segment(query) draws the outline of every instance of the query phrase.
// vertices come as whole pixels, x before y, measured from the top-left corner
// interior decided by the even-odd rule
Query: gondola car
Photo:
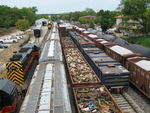
[[[89,113],[106,112],[123,113],[114,100],[114,99],[105,86],[102,85],[100,80],[82,54],[74,43],[71,39],[71,37],[68,37],[62,36],[61,39],[62,48],[65,60],[66,66],[67,71],[69,76],[68,77],[70,81],[72,87],[76,106],[77,110],[76,113]],[[60,32],[63,32],[62,28],[61,30],[60,28]],[[104,106],[108,106],[106,110]]]
[[[6,64],[7,74],[7,78],[12,81],[19,86],[22,86],[20,87],[24,89],[23,90],[27,90],[26,89],[29,84],[30,78],[31,78],[30,76],[32,75],[28,74],[28,70],[31,68],[32,64],[36,62],[37,64],[37,60],[40,53],[39,48],[36,44],[29,44],[31,43],[27,44],[20,48],[20,50],[14,53],[14,54],[9,60]],[[21,91],[22,93],[22,89]]]

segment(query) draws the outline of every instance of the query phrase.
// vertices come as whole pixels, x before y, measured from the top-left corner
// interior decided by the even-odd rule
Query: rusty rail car
[[[62,46],[65,59],[67,68],[68,69],[68,73],[72,84],[74,88],[75,87],[82,86],[87,86],[85,85],[90,86],[99,86],[101,82],[100,81],[96,74],[92,69],[85,59],[84,58],[76,46],[73,47],[75,48],[70,48],[71,47],[70,44],[68,49],[68,45],[67,45],[69,41],[73,43],[73,42],[70,37],[68,37],[68,41],[66,42],[67,41],[62,41],[63,44],[61,45],[66,45],[66,47]],[[67,43],[65,44],[63,43]]]
[[[84,58],[82,54],[78,49],[76,46],[71,46],[70,44],[73,42],[70,37],[65,37],[61,37],[61,42],[64,58],[66,64],[66,68],[68,72],[69,77],[71,81],[72,86],[76,104],[77,110],[78,113],[83,113],[86,111],[82,111],[81,108],[82,104],[80,107],[79,104],[82,101],[80,100],[84,101],[84,106],[87,110],[88,108],[88,112],[101,111],[106,111],[110,112],[114,111],[117,113],[123,113],[122,111],[115,102],[115,100],[114,99],[105,86],[102,85],[100,80],[92,69],[88,63]],[[99,98],[101,99],[101,102],[99,104],[101,105],[97,105],[99,101],[95,100]],[[88,104],[92,104],[93,107],[91,108],[92,107]],[[64,38],[67,40],[68,41],[64,41]],[[86,98],[86,96],[88,97],[90,98]],[[63,32],[61,31],[60,31],[58,32]],[[101,103],[102,102],[103,100],[103,103]],[[93,108],[94,106],[94,110]],[[64,44],[65,43],[67,44]],[[84,90],[86,91],[83,91]],[[80,95],[81,94],[83,95]],[[91,94],[93,95],[90,95]]]
[[[143,94],[149,98],[150,98],[150,79],[150,69],[148,68],[146,68],[146,70],[144,65],[140,65],[140,66],[135,63],[140,62],[142,62],[143,58],[143,55],[139,54],[140,53],[135,53],[132,51],[128,49],[117,44],[111,40],[112,41],[108,40],[104,39],[104,38],[92,33],[86,33],[86,30],[80,30],[79,27],[75,26],[74,29],[74,31],[79,33],[85,36],[91,40],[95,43],[97,47],[101,48],[110,56],[118,61],[125,67],[129,70],[131,74],[130,75],[131,81],[130,81],[133,85],[137,87],[137,89],[141,91]],[[150,59],[146,59],[146,61],[145,61],[147,65],[146,67],[150,67]],[[133,61],[137,59],[139,59],[139,61]]]
[[[104,86],[99,86],[101,87],[94,87],[86,88],[88,87],[73,88],[74,93],[75,97],[76,104],[78,109],[78,113],[86,113],[84,112],[94,113],[100,111],[102,112],[100,113],[106,113],[104,112],[111,113],[122,113],[122,111],[115,102],[113,98],[109,92]]]
[[[72,38],[68,37],[63,37],[63,39],[61,39],[62,45],[61,44],[62,48],[75,48],[76,47],[74,43],[71,41],[69,40]]]

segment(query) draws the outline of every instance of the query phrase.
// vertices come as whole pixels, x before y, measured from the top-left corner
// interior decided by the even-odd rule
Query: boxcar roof
[[[133,52],[123,47],[116,45],[114,47],[113,45],[110,49],[121,55],[132,54]]]
[[[103,41],[105,39],[98,39],[95,41]]]
[[[98,35],[91,34],[87,35],[92,38],[96,38],[97,36]]]
[[[142,61],[136,62],[136,66],[137,65],[142,68],[148,71],[150,71],[150,61],[144,60],[140,60]]]
[[[80,28],[79,29],[80,31],[84,31],[86,29]]]
[[[145,56],[145,57],[149,57],[150,59],[150,48],[147,48],[140,45],[130,43],[125,40],[124,40],[120,38],[115,37],[110,35],[104,35],[106,36],[101,36],[104,38],[108,40],[114,41],[115,42],[121,46],[125,47],[125,48],[129,49],[134,52],[139,53]]]
[[[91,32],[85,31],[82,33],[89,33]]]
[[[99,42],[102,44],[108,43],[108,41],[104,41],[106,40]]]

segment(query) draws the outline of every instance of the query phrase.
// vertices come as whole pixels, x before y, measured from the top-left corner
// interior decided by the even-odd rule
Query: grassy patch
[[[130,37],[125,39],[128,40],[130,42],[144,46],[150,48],[150,37],[140,37],[136,38],[134,37]]]

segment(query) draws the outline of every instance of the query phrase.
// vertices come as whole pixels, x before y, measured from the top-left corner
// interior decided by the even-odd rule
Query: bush
[[[94,23],[92,21],[89,25],[89,27],[94,29],[95,27]]]
[[[0,33],[3,33],[8,31],[8,29],[6,28],[0,28]]]
[[[80,16],[79,21],[81,24],[87,24],[91,22],[92,20],[81,17]]]
[[[21,19],[17,21],[15,25],[16,25],[17,29],[18,29],[22,31],[24,31],[28,29],[30,25],[28,20],[24,19]]]
[[[135,37],[128,37],[126,40],[132,43],[138,44],[146,47],[150,48],[150,37],[137,37],[139,38]]]

